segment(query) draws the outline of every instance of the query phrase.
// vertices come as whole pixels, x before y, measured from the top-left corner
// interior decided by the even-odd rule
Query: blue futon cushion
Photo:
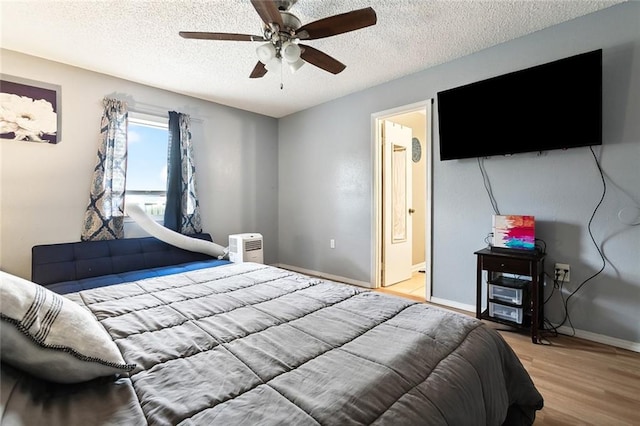
[[[32,248],[32,281],[42,285],[60,294],[136,280],[226,264],[231,262],[224,260],[219,260],[206,254],[184,250],[152,237],[126,239],[37,245]],[[203,233],[190,236],[211,241],[211,235]]]

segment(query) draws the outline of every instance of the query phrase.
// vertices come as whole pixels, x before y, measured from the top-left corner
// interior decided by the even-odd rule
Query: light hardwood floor
[[[533,344],[528,334],[507,330],[499,324],[487,322],[491,327],[496,328],[517,354],[544,399],[544,408],[538,412],[534,425],[547,426],[567,425],[640,426],[640,353],[625,350],[568,336],[546,336],[541,344]],[[424,301],[424,274],[414,274],[413,278],[398,285],[384,288],[379,291],[405,297],[418,301]],[[458,311],[468,315],[474,315],[473,313]]]

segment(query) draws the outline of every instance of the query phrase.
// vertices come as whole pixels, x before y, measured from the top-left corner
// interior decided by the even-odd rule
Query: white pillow
[[[131,371],[135,368],[136,364],[126,364],[118,348],[110,336],[89,310],[68,299],[32,282],[4,272],[0,270],[0,356],[3,362],[47,380],[62,383],[75,383]]]

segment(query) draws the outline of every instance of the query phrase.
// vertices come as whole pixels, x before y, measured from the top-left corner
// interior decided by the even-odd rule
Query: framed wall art
[[[14,140],[56,144],[61,141],[61,87],[57,85],[25,79],[4,74],[0,74],[0,138]]]

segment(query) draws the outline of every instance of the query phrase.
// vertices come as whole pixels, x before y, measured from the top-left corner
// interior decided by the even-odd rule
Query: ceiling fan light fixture
[[[290,64],[293,64],[300,60],[301,50],[298,44],[293,43],[289,41],[283,43],[282,47],[281,52],[283,59]]]
[[[281,65],[281,61],[279,58],[275,57],[269,61],[265,64],[265,68],[269,71],[273,71],[279,69]]]
[[[305,64],[305,61],[300,58],[295,62],[289,62],[288,64],[290,69],[292,73],[294,73],[301,67]]]
[[[268,65],[269,62],[276,57],[276,49],[273,44],[269,42],[262,45],[257,48],[256,51],[259,59],[263,64]]]

